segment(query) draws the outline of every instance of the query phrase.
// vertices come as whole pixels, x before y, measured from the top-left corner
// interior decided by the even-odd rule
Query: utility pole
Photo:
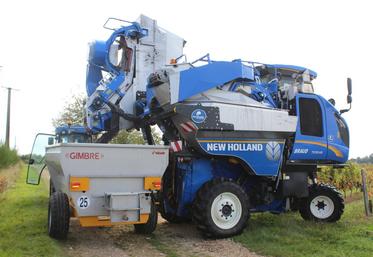
[[[8,94],[7,109],[7,113],[6,130],[5,145],[8,149],[9,148],[10,128],[10,118],[11,100],[11,91],[13,90],[17,90],[17,89],[9,87],[2,87],[8,90]],[[0,71],[3,67],[4,66],[0,66]]]
[[[19,90],[14,88],[8,87],[2,87],[8,90],[8,95],[7,110],[7,114],[6,131],[5,146],[9,148],[10,128],[10,118],[11,100],[11,94],[12,90],[14,90],[18,91]]]
[[[10,130],[10,114],[11,98],[11,94],[12,88],[8,87],[6,89],[8,90],[8,94],[7,111],[7,115],[6,128],[6,132],[5,145],[8,149],[9,148],[9,144]]]

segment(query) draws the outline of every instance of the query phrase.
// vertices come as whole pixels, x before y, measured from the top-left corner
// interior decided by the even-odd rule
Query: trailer
[[[161,189],[161,178],[168,165],[168,146],[108,144],[76,143],[61,143],[45,146],[46,141],[51,143],[52,135],[44,134],[38,134],[35,140],[27,177],[27,183],[34,184],[40,184],[42,170],[47,168],[50,175],[50,193],[48,217],[48,232],[51,237],[59,239],[66,238],[69,228],[70,218],[77,218],[82,227],[108,227],[118,224],[133,224],[137,233],[152,233],[157,225],[157,213],[155,205],[157,192]]]

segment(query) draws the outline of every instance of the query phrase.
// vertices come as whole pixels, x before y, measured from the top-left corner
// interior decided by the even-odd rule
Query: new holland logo
[[[280,159],[281,153],[281,148],[279,143],[272,141],[271,141],[266,144],[266,156],[268,160],[272,160],[275,161]]]
[[[191,115],[191,119],[196,123],[201,123],[205,121],[207,117],[207,115],[205,111],[201,109],[197,109],[193,111]]]

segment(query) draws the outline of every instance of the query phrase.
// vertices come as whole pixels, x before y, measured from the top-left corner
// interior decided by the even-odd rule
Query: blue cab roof
[[[304,67],[300,66],[291,65],[277,64],[266,64],[266,67],[276,69],[287,70],[296,72],[300,73],[306,71],[304,70],[308,70],[312,79],[314,79],[317,77],[317,73],[314,71]]]

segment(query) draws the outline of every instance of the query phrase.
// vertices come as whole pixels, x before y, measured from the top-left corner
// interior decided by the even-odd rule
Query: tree
[[[357,159],[351,159],[351,161],[352,161],[363,164],[373,164],[373,153],[368,156],[362,157],[357,157]]]
[[[56,127],[63,125],[70,124],[84,124],[85,112],[84,108],[85,104],[86,98],[83,94],[77,94],[79,95],[74,95],[70,100],[65,103],[65,106],[63,110],[56,119],[53,119],[52,122],[53,126]]]
[[[129,132],[125,130],[121,130],[110,142],[110,143],[117,144],[146,144],[146,143],[141,132],[136,130],[131,131]],[[154,127],[152,127],[152,134],[156,145],[157,144],[161,144],[161,137]]]

